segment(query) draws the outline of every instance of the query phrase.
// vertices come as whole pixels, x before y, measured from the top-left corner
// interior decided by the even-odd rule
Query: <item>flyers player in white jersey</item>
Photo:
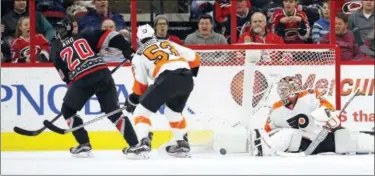
[[[281,100],[273,104],[273,106],[265,125],[264,130],[268,133],[269,137],[266,145],[257,145],[262,141],[254,141],[256,147],[256,155],[272,155],[275,153],[270,148],[270,146],[278,151],[285,152],[300,152],[305,151],[310,144],[317,136],[324,126],[330,127],[330,132],[324,141],[319,144],[312,154],[328,152],[335,152],[340,154],[355,153],[374,153],[374,136],[358,132],[352,132],[345,128],[341,127],[341,122],[339,119],[339,111],[335,111],[334,106],[321,96],[317,90],[306,90],[300,91],[300,87],[295,78],[287,76],[280,80],[277,89]]]
[[[166,146],[167,153],[173,156],[182,157],[190,157],[190,147],[187,138],[186,121],[182,114],[184,108],[187,100],[194,86],[193,76],[197,76],[200,63],[200,56],[194,51],[170,41],[166,40],[154,39],[154,31],[152,27],[147,24],[138,27],[137,37],[141,44],[132,60],[134,78],[133,93],[129,95],[125,103],[127,112],[133,112],[135,128],[138,137],[143,145],[148,145],[151,149],[151,137],[150,132],[151,122],[149,118],[164,104],[167,104],[164,111],[167,119],[173,132],[174,136],[175,145]],[[153,81],[152,85],[149,80]]]

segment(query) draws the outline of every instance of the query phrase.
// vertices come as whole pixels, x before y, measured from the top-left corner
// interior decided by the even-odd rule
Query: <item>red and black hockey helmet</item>
[[[55,37],[58,39],[64,39],[72,35],[73,27],[72,21],[68,18],[65,18],[55,24],[54,29],[55,27]]]

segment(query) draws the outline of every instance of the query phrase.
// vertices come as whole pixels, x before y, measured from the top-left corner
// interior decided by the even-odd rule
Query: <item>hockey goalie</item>
[[[256,129],[252,134],[254,141],[253,151],[256,156],[266,156],[277,155],[277,152],[290,153],[304,152],[312,142],[318,138],[318,135],[324,128],[329,129],[327,137],[323,140],[311,152],[312,155],[329,152],[333,152],[339,154],[367,154],[374,153],[374,136],[369,134],[352,131],[342,127],[339,117],[339,112],[334,109],[333,105],[321,96],[317,90],[306,90],[300,91],[299,85],[294,77],[287,76],[281,79],[277,86],[277,92],[281,99],[279,102],[274,103],[264,127],[264,129]]]

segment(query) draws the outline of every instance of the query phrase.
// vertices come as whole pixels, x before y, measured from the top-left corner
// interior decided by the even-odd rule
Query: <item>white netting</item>
[[[335,93],[335,49],[310,49],[306,50],[288,49],[277,49],[257,50],[253,50],[201,50],[197,51],[201,57],[201,66],[194,90],[188,103],[194,111],[194,118],[188,118],[190,122],[189,126],[191,130],[189,138],[194,143],[204,143],[211,139],[212,131],[216,128],[220,128],[236,126],[245,115],[243,110],[242,103],[245,98],[251,99],[252,105],[252,116],[248,117],[255,126],[260,127],[264,124],[267,113],[269,109],[262,111],[263,107],[271,105],[279,99],[276,89],[276,84],[283,76],[296,76],[301,88],[301,89],[318,88],[322,94],[334,103]],[[244,70],[249,67],[244,66],[249,57],[258,60],[255,65],[255,70],[246,70],[250,73],[253,72],[253,90],[249,90],[251,97],[244,97],[243,91],[244,85]]]

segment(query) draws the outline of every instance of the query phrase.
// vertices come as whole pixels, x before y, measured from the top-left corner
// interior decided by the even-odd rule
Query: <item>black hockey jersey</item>
[[[74,81],[78,80],[86,75],[102,69],[107,69],[106,63],[102,57],[98,54],[102,48],[106,48],[111,47],[121,50],[125,58],[131,59],[132,55],[134,52],[131,47],[130,43],[120,34],[115,31],[106,30],[108,31],[88,31],[79,35],[69,37],[63,40],[57,39],[52,44],[50,56],[62,80],[68,84],[70,84]]]

